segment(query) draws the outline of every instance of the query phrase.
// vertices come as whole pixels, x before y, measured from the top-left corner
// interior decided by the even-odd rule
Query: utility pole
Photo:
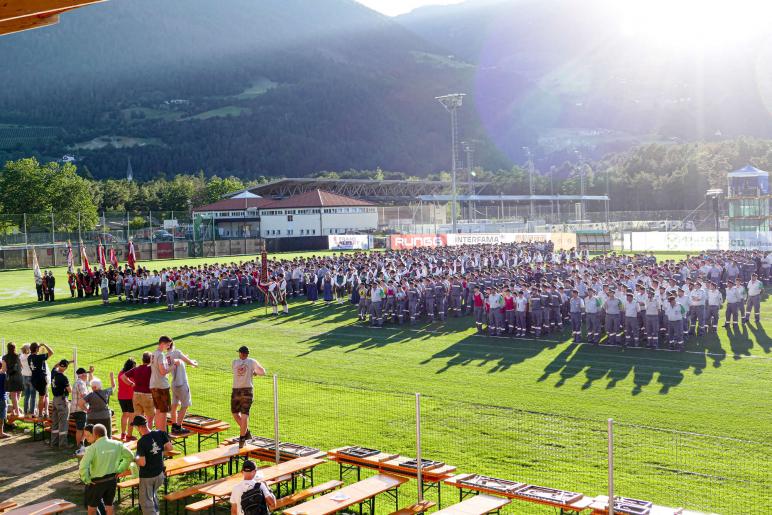
[[[473,144],[469,142],[461,142],[466,156],[466,160],[467,176],[469,184],[469,195],[475,196],[474,185],[473,156],[474,152]],[[473,221],[474,218],[474,211],[475,209],[473,200],[469,200],[467,204],[468,208],[468,218]]]
[[[456,182],[458,155],[458,110],[463,104],[463,99],[466,94],[456,93],[434,98],[442,104],[445,109],[450,113],[451,119],[451,139],[452,161],[452,203],[451,207],[452,229],[453,234],[457,232],[457,187]]]
[[[530,219],[531,221],[535,220],[535,206],[533,198],[535,194],[534,175],[534,166],[531,152],[529,147],[523,147],[528,157],[529,181],[530,208]]]

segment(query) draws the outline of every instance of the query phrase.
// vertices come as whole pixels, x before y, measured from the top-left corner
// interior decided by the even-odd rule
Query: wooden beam
[[[28,30],[48,26],[57,24],[59,21],[59,15],[49,15],[51,16],[44,17],[34,16],[14,19],[12,20],[0,21],[0,35],[5,35]]]
[[[107,0],[0,0],[0,21],[4,21],[11,20],[33,16],[43,16],[55,14],[67,10],[103,2]]]

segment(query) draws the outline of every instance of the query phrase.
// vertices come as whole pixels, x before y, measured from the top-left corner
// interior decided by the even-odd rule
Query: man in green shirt
[[[88,515],[95,515],[100,502],[104,502],[107,515],[112,515],[117,485],[117,477],[128,469],[134,458],[132,453],[120,442],[106,437],[106,428],[101,424],[96,424],[93,429],[93,434],[96,439],[93,444],[88,447],[80,463],[79,469],[80,477],[86,485],[86,501],[88,509]]]

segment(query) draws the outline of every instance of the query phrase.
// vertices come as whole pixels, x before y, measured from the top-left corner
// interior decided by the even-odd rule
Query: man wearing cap
[[[748,282],[747,289],[748,298],[747,303],[747,307],[744,320],[745,323],[749,322],[751,311],[755,310],[755,321],[758,325],[760,321],[760,297],[764,287],[763,282],[758,279],[758,275],[754,272],[751,277],[751,280]]]
[[[605,318],[605,327],[607,335],[607,344],[612,345],[616,345],[618,336],[621,338],[620,330],[621,328],[621,309],[624,307],[622,301],[615,296],[615,291],[613,288],[609,288],[609,294],[607,299],[604,304]]]
[[[68,397],[71,390],[69,381],[65,374],[69,364],[69,361],[63,359],[54,367],[51,373],[51,389],[53,400],[53,410],[51,424],[51,436],[50,443],[51,447],[66,448],[69,429],[69,406]]]
[[[585,308],[584,300],[579,297],[579,293],[577,289],[573,289],[571,298],[569,300],[569,315],[571,324],[573,339],[573,343],[579,343],[582,336],[582,312]]]
[[[88,515],[96,515],[98,507],[104,502],[106,515],[112,515],[117,485],[117,478],[127,470],[133,460],[132,452],[120,442],[106,437],[107,431],[104,425],[96,424],[93,428],[93,435],[95,439],[88,447],[79,465],[79,474],[81,479],[86,486],[85,500],[88,508]]]
[[[626,294],[626,299],[623,303],[624,309],[624,334],[625,338],[624,342],[624,346],[632,345],[633,347],[637,346],[639,333],[638,318],[638,314],[640,310],[640,306],[634,295],[633,291],[629,290]]]
[[[264,482],[257,480],[257,471],[255,463],[251,460],[247,460],[243,463],[242,470],[243,480],[234,486],[229,500],[231,507],[231,515],[245,515],[242,506],[242,501],[245,497],[245,493],[249,496],[254,489],[259,488],[266,503],[269,509],[273,510],[276,505],[276,498]]]
[[[706,320],[708,331],[715,331],[717,332],[719,324],[719,312],[724,300],[720,291],[719,291],[715,282],[710,282],[707,293],[707,311]]]
[[[93,366],[88,371],[80,366],[76,371],[77,378],[72,388],[72,397],[70,405],[70,411],[76,427],[75,438],[76,455],[82,455],[85,451],[85,447],[83,443],[83,433],[86,423],[86,414],[84,397],[88,394],[88,385],[93,378]]]
[[[160,512],[157,491],[164,482],[164,465],[163,461],[164,453],[172,451],[173,446],[166,432],[157,429],[150,432],[147,419],[140,415],[136,415],[131,423],[138,431],[141,436],[137,442],[136,451],[136,460],[139,470],[139,487],[138,492],[139,502],[143,515],[156,515]]]
[[[239,358],[232,361],[233,381],[233,386],[231,398],[231,411],[233,416],[240,428],[239,447],[243,447],[245,441],[252,437],[248,428],[250,410],[253,400],[253,377],[258,376],[264,376],[266,372],[264,368],[255,360],[249,357],[249,348],[245,346],[241,346],[238,350]]]
[[[668,322],[668,339],[671,349],[675,349],[677,343],[679,350],[684,350],[684,333],[682,328],[684,314],[685,316],[686,311],[682,304],[676,303],[676,297],[670,296],[667,304],[664,309],[666,318]]]
[[[599,297],[596,297],[596,292],[595,288],[591,287],[587,291],[587,296],[584,300],[586,317],[587,333],[588,342],[597,345],[599,341],[601,332],[601,310],[603,302]]]

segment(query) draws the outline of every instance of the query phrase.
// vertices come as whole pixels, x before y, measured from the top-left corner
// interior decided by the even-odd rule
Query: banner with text
[[[390,248],[395,250],[425,247],[432,248],[436,247],[470,245],[489,244],[493,245],[529,242],[542,242],[553,241],[557,250],[566,250],[576,247],[576,235],[572,233],[463,233],[457,234],[449,233],[436,235],[428,234],[416,234],[394,235],[390,236]]]
[[[370,248],[370,236],[366,235],[328,235],[329,250],[362,250]]]

